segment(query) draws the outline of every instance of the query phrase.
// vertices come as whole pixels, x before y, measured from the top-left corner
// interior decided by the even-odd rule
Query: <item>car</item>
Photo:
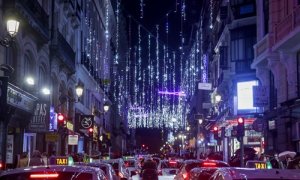
[[[138,173],[138,164],[136,159],[128,158],[123,160],[125,161],[124,162],[127,169],[129,170],[130,176],[134,176],[135,175]]]
[[[111,164],[115,172],[119,177],[120,179],[124,179],[125,180],[125,179],[129,180],[130,179],[130,175],[129,171],[126,167],[124,162],[123,159],[119,158],[117,159],[101,160],[101,162]]]
[[[199,160],[185,160],[183,163],[183,164],[178,171],[177,175],[174,178],[174,180],[185,180],[189,179],[189,174],[190,170],[191,170],[196,167],[198,167],[198,166],[200,162]]]
[[[193,168],[190,172],[190,180],[209,180],[210,178],[218,168],[227,167],[229,167],[229,164],[223,161],[213,160],[205,160],[200,162],[200,167]]]
[[[117,174],[115,172],[112,166],[113,165],[107,164],[109,163],[98,162],[86,163],[80,162],[78,163],[79,162],[75,163],[75,165],[88,166],[100,168],[105,174],[108,180],[118,180],[119,178]]]
[[[212,169],[223,167],[229,167],[229,164],[223,161],[215,160],[188,160],[184,161],[183,165],[179,170],[178,174],[176,175],[174,179],[177,180],[186,180],[191,178],[191,176],[190,171],[195,168],[214,168]]]
[[[174,177],[177,173],[179,169],[183,163],[183,161],[181,160],[171,159],[169,160],[162,160],[161,163],[160,167],[161,175],[162,176],[170,176]]]
[[[104,173],[101,169],[92,167],[84,166],[76,166],[56,165],[52,165],[48,166],[36,166],[21,168],[13,169],[2,172],[0,176],[0,180],[21,180],[34,179],[41,180],[45,179],[66,180],[107,180],[107,179]]]
[[[299,170],[291,169],[264,169],[244,168],[231,167],[229,168],[221,168],[219,169],[212,175],[211,180],[262,180],[274,180],[278,179],[283,180],[299,180],[300,178],[300,172]]]

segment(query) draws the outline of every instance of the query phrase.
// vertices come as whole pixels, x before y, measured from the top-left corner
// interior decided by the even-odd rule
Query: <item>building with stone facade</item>
[[[14,0],[0,0],[0,14],[1,22],[5,22],[8,17],[12,16],[17,17],[20,22],[19,31],[9,47],[0,46],[1,82],[6,82],[4,77],[9,76],[9,86],[3,89],[8,91],[6,98],[0,108],[2,134],[9,138],[1,138],[2,145],[1,149],[2,161],[13,166],[19,153],[26,152],[30,153],[36,149],[42,152],[55,152],[62,155],[74,152],[95,153],[102,151],[106,152],[111,144],[110,140],[112,125],[110,118],[110,111],[104,112],[103,107],[105,103],[112,104],[108,95],[110,89],[111,73],[111,66],[114,56],[111,46],[115,40],[113,36],[116,30],[116,16],[111,1],[83,0],[52,1],[46,0],[32,0],[28,1]],[[86,115],[94,118],[93,137],[89,137],[87,130],[80,128],[80,120]],[[60,128],[57,121],[57,114],[63,114],[65,122],[64,128]],[[69,135],[78,136],[78,141],[76,145],[68,145]],[[83,95],[78,98],[75,91],[79,84],[83,89]],[[33,86],[27,86],[25,79],[30,76],[35,82]],[[2,23],[0,33],[2,37],[6,36],[6,24]],[[46,86],[50,91],[50,95],[43,95],[40,90]],[[12,145],[12,149],[7,150],[4,145],[8,143]],[[9,72],[11,66],[15,71]],[[6,154],[10,157],[3,160]]]
[[[299,93],[300,88],[299,84],[300,76],[299,64],[300,60],[299,51],[300,47],[299,40],[300,35],[299,22],[299,14],[300,10],[299,1],[280,1],[276,0],[262,1],[257,0],[257,42],[254,47],[255,57],[251,66],[256,69],[256,75],[259,79],[261,83],[267,90],[268,103],[264,108],[264,122],[266,142],[265,143],[267,150],[279,152],[286,150],[291,150],[299,152],[300,148],[299,143],[299,120],[300,116],[299,103]]]

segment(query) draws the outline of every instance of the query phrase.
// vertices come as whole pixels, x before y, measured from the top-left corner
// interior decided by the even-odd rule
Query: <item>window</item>
[[[264,21],[264,34],[267,34],[269,30],[269,0],[265,0],[263,1],[263,5]]]
[[[250,65],[252,62],[254,58],[254,53],[253,46],[256,42],[256,26],[254,25],[250,25],[252,26],[247,26],[235,29],[231,31],[231,45],[230,49],[231,53],[231,61],[237,62],[236,63],[236,72],[238,73],[243,72],[247,72],[252,71],[250,67]]]
[[[298,52],[297,53],[297,89],[298,97],[300,97],[300,51]]]
[[[23,76],[24,75],[23,77],[26,77],[34,74],[32,74],[33,72],[33,66],[32,61],[27,53],[24,57],[24,72]]]
[[[46,72],[44,67],[40,66],[39,69],[39,81],[38,81],[40,89],[41,88],[43,88],[43,86],[47,85],[44,83],[47,83],[46,76]]]
[[[277,107],[277,90],[275,86],[275,81],[273,73],[270,70],[270,102],[269,100],[270,104],[270,109],[272,109],[276,107]]]

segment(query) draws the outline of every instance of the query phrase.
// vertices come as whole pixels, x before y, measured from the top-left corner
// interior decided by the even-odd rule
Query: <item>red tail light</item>
[[[183,175],[184,180],[187,180],[188,179],[188,175],[189,174],[185,173]]]
[[[204,161],[203,166],[208,167],[215,167],[217,164],[213,162],[205,162]]]
[[[169,163],[173,165],[178,163],[175,161],[170,161]]]
[[[31,179],[46,178],[56,178],[60,175],[56,173],[53,174],[31,174],[30,177]]]

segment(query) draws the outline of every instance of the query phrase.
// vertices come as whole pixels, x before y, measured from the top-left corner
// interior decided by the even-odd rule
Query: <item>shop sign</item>
[[[89,129],[89,128],[93,128],[94,124],[94,115],[80,115],[79,126],[81,128],[78,128],[82,131],[85,131]]]
[[[9,164],[13,164],[13,156],[14,158],[13,154],[13,152],[14,142],[13,144],[14,140],[13,142],[14,136],[12,135],[7,135],[7,139],[6,152],[6,163]]]
[[[78,135],[68,135],[68,145],[78,145],[78,137],[79,139]]]
[[[74,131],[74,126],[72,122],[68,121],[67,120],[66,126],[68,130],[73,131]]]
[[[46,133],[45,138],[46,142],[57,142],[58,140],[58,134],[56,133]]]
[[[49,103],[44,102],[38,102],[36,105],[34,112],[34,114],[29,124],[29,130],[32,132],[48,132],[49,118],[49,114],[50,110]]]
[[[253,106],[256,107],[263,107],[268,105],[269,99],[267,88],[266,86],[253,86]]]
[[[7,100],[7,93],[8,81],[8,77],[0,77],[0,106],[4,106],[6,104]]]
[[[50,108],[50,116],[49,120],[50,118],[49,127],[49,131],[52,131],[57,130],[57,114],[54,110],[54,108],[52,105]]]
[[[212,84],[210,83],[198,83],[198,89],[201,90],[211,90],[212,88]]]
[[[23,110],[31,113],[33,112],[35,104],[35,102],[37,99],[37,98],[21,89],[9,83],[8,82],[7,93],[7,104],[8,104],[12,106]]]

